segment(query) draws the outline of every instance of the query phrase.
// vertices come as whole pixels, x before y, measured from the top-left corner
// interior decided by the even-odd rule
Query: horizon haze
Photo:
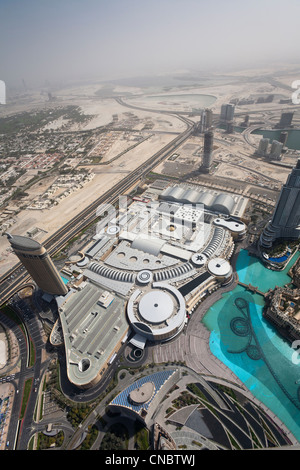
[[[1,66],[0,79],[4,80],[8,88],[20,86],[25,82],[29,86],[51,84],[56,81],[73,80],[113,80],[136,76],[145,76],[190,71],[225,71],[234,68],[265,67],[272,63],[288,62],[297,64],[297,51],[300,35],[298,25],[300,5],[296,0],[287,0],[284,4],[278,0],[254,0],[250,3],[231,0],[224,2],[220,0],[205,1],[201,0],[153,0],[149,1],[127,0],[62,0],[42,1],[0,0],[0,33],[1,45],[0,60]]]

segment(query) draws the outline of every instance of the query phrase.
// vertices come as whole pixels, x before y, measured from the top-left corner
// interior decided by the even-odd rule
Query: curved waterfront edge
[[[201,320],[209,332],[209,346],[210,350],[216,359],[222,362],[226,368],[230,368],[240,380],[244,383],[244,387],[247,386],[247,373],[236,366],[229,360],[226,359],[221,350],[222,349],[219,331],[214,331],[212,327],[207,320],[209,314],[219,316],[215,309],[219,308],[216,304],[228,293],[219,291],[218,299],[215,299],[215,302],[209,302],[210,305],[207,304]],[[284,410],[280,400],[275,407],[270,398],[268,398],[268,393],[265,392],[271,389],[269,387],[265,388],[263,382],[257,382],[255,386],[252,382],[250,393],[255,396],[260,402],[265,404],[266,408],[272,411],[272,414],[275,411],[279,421],[294,435],[296,442],[300,435],[300,427],[294,419],[288,416],[293,414],[290,409],[290,405]],[[292,397],[287,389],[288,387],[284,384],[280,378],[279,380],[275,372],[275,382],[279,383],[279,388],[289,399],[294,405],[297,400],[293,395]],[[236,277],[236,283],[231,290],[230,297],[236,291],[238,275],[238,272],[235,268]],[[242,247],[240,247],[232,261],[235,267]],[[274,374],[272,374],[272,368],[269,367],[274,380]],[[248,295],[253,297],[254,294],[247,293]],[[269,361],[267,361],[267,366],[270,366]],[[258,314],[262,316],[262,310]],[[257,297],[254,304],[255,306],[257,302]],[[261,304],[262,298],[258,303]],[[226,292],[230,292],[228,288]],[[214,309],[216,311],[212,313]]]

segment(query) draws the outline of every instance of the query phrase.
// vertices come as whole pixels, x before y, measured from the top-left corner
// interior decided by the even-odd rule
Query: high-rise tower
[[[198,127],[200,133],[202,133],[211,128],[213,123],[213,115],[212,110],[211,110],[207,108],[208,109],[206,109],[202,111],[200,121]]]
[[[282,146],[286,146],[288,138],[288,132],[282,132],[280,133],[279,142],[280,142],[284,145]]]
[[[294,112],[285,112],[281,114],[281,117],[279,123],[275,125],[275,128],[283,129],[287,128],[292,127],[292,122],[294,114]]]
[[[212,165],[213,141],[213,131],[209,130],[204,133],[204,144],[203,157],[202,164],[200,168],[200,170],[204,172],[209,173],[210,170]]]
[[[263,232],[260,238],[260,243],[263,248],[271,248],[276,239],[284,238],[297,240],[300,236],[300,160],[299,158],[296,166],[288,177],[286,184],[283,185],[281,192],[274,211],[272,219]]]
[[[45,292],[55,295],[65,295],[68,291],[55,266],[45,248],[39,242],[27,237],[7,234],[8,239],[15,253],[38,286]]]
[[[266,156],[267,154],[268,148],[270,141],[268,138],[262,138],[259,143],[258,151],[258,155],[262,156]]]
[[[273,140],[270,151],[269,158],[275,160],[281,160],[281,154],[283,146],[283,143],[280,142],[276,140]]]
[[[225,104],[221,106],[220,121],[223,123],[229,122],[233,121],[235,106],[231,104]]]

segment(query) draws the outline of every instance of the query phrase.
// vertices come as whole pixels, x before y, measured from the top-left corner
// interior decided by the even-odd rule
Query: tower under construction
[[[213,130],[209,130],[204,133],[204,144],[203,155],[202,164],[200,168],[201,171],[205,173],[209,173],[211,170],[213,160],[212,156],[213,152]]]

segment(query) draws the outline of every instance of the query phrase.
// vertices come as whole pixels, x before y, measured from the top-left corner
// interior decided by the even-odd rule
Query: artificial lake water
[[[300,364],[293,364],[292,358],[296,351],[291,345],[278,334],[276,330],[262,315],[264,304],[264,297],[253,293],[238,285],[235,289],[222,295],[222,298],[211,307],[203,318],[203,322],[211,332],[210,339],[210,348],[212,353],[222,362],[235,373],[256,398],[266,405],[286,426],[300,442]],[[247,250],[241,250],[237,260],[236,269],[241,282],[257,286],[261,292],[265,292],[276,286],[282,286],[291,281],[287,273],[290,268],[297,260],[299,253],[294,256],[288,264],[284,271],[279,272],[268,270],[258,258],[249,255]]]

